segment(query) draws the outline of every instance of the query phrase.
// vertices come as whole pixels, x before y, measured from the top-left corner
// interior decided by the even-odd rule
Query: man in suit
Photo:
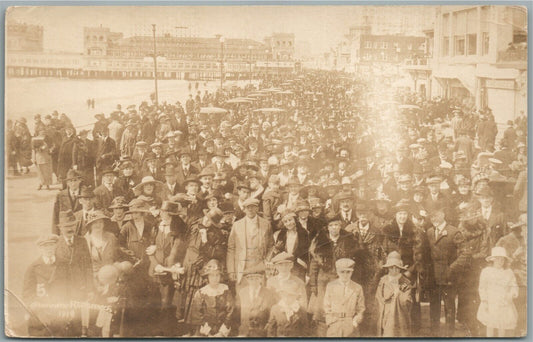
[[[79,196],[78,196],[80,204],[81,204],[83,208],[73,213],[78,221],[76,229],[76,235],[83,236],[87,233],[87,224],[90,215],[94,213],[95,207],[95,197],[94,193],[92,189],[85,186],[81,191]]]
[[[447,196],[440,191],[440,185],[442,181],[442,177],[435,176],[433,177],[429,177],[426,181],[427,185],[429,189],[429,194],[427,194],[422,206],[427,210],[431,211],[435,208],[444,208],[445,215],[447,220],[452,220],[450,206],[452,202]]]
[[[100,132],[100,138],[97,143],[96,162],[96,167],[98,172],[111,168],[113,164],[117,158],[117,153],[116,144],[114,140],[109,137],[109,131],[107,127]]]
[[[183,149],[178,153],[179,163],[176,169],[177,183],[182,185],[186,179],[192,175],[196,175],[200,172],[195,166],[191,165],[191,151],[187,149]]]
[[[165,169],[164,174],[164,178],[165,182],[163,188],[163,192],[161,196],[163,200],[168,200],[175,195],[180,191],[180,187],[177,181],[177,177],[175,169],[171,167]]]
[[[74,212],[81,210],[81,204],[79,203],[78,196],[81,190],[80,185],[82,181],[82,175],[77,171],[73,170],[69,170],[66,177],[67,187],[66,189],[60,191],[57,195],[54,203],[53,216],[52,229],[52,233],[58,235],[60,232],[58,227],[59,219],[59,213],[62,211],[66,211],[71,210]]]
[[[244,209],[246,216],[238,221],[234,222],[228,241],[227,259],[227,268],[230,280],[240,285],[242,280],[243,272],[264,263],[267,254],[273,244],[273,239],[272,230],[269,222],[265,219],[257,215],[259,203],[258,200],[250,198],[244,202]]]
[[[284,251],[276,255],[270,260],[277,272],[275,276],[268,278],[266,286],[272,291],[276,302],[280,300],[281,295],[280,294],[287,281],[292,281],[298,284],[300,296],[298,297],[301,307],[307,307],[308,298],[307,297],[306,285],[304,281],[291,272],[294,266],[295,257],[292,255]]]
[[[349,225],[356,222],[357,218],[355,214],[354,205],[355,196],[352,192],[348,191],[343,191],[337,196],[333,198],[335,202],[339,203],[339,210],[336,216],[341,222],[341,228],[344,229]]]
[[[335,266],[339,278],[328,283],[324,297],[324,306],[325,316],[327,327],[327,337],[356,337],[360,336],[359,327],[363,319],[363,315],[365,311],[365,300],[362,287],[350,279],[352,275],[355,263],[352,259],[344,258],[336,261]]]
[[[244,204],[247,199],[250,198],[251,188],[249,182],[243,181],[237,184],[237,191],[238,195],[236,199],[233,200],[233,205],[235,217],[236,220],[239,220],[245,217]]]
[[[481,205],[481,216],[480,221],[488,231],[489,237],[489,250],[495,246],[499,239],[507,233],[505,230],[505,222],[504,215],[500,208],[494,203],[494,198],[491,189],[487,186],[483,186],[475,192],[475,197]]]
[[[58,169],[57,174],[59,182],[64,182],[68,171],[73,165],[73,150],[78,141],[77,137],[76,137],[74,128],[70,127],[65,128],[66,136],[63,140],[59,149],[58,162]]]
[[[144,164],[141,169],[141,178],[143,178],[147,176],[152,176],[155,180],[162,181],[163,179],[158,159],[155,153],[151,152],[146,152],[144,160]]]
[[[96,208],[103,210],[106,215],[110,217],[113,213],[108,209],[111,204],[113,199],[117,196],[124,195],[120,193],[120,189],[116,188],[114,184],[114,181],[116,177],[116,172],[111,169],[107,169],[102,172],[102,184],[94,190],[95,200],[95,204]]]
[[[433,336],[446,337],[453,337],[455,326],[455,299],[457,292],[457,283],[461,274],[465,267],[470,261],[464,250],[464,238],[462,233],[456,228],[448,224],[445,219],[444,207],[435,207],[430,214],[430,220],[433,226],[427,230],[427,233],[433,266],[434,271],[435,287],[430,293],[430,316],[432,331],[436,334]],[[444,301],[445,308],[446,330],[444,333],[439,333],[441,306],[441,301]]]

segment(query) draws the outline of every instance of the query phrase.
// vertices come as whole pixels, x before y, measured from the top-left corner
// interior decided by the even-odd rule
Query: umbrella
[[[200,113],[203,114],[223,114],[227,113],[227,110],[223,108],[213,107],[201,107],[200,109]]]
[[[251,93],[253,94],[249,94],[246,96],[251,97],[266,97],[269,95],[265,93]]]
[[[249,99],[243,98],[241,97],[237,97],[239,98],[234,98],[226,101],[226,103],[237,103],[235,104],[244,103],[249,103],[252,101]]]
[[[272,113],[278,113],[286,111],[284,109],[276,108],[260,108],[253,111],[255,112]]]
[[[420,107],[416,105],[401,105],[397,108],[402,109],[420,109]]]

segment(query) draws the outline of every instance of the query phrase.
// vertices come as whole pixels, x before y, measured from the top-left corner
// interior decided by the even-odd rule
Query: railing
[[[523,61],[527,61],[527,48],[525,49],[516,49],[503,51],[499,51],[498,54],[498,62],[510,62]]]
[[[405,66],[429,66],[430,64],[430,58],[426,57],[421,57],[419,58],[414,58],[406,59],[403,64]]]

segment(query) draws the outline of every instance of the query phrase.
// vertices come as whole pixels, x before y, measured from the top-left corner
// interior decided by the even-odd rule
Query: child
[[[197,336],[223,337],[227,337],[230,331],[230,323],[234,305],[232,296],[227,285],[220,283],[221,275],[221,263],[212,258],[204,267],[202,271],[202,275],[208,277],[208,284],[198,290],[195,294],[192,300],[191,315],[191,324],[197,328]]]
[[[495,330],[498,332],[498,337],[506,337],[508,330],[516,329],[517,319],[517,311],[512,300],[518,296],[518,288],[513,270],[505,267],[506,261],[513,260],[506,255],[506,250],[502,247],[494,247],[491,251],[491,255],[485,259],[489,262],[492,262],[492,266],[489,266],[483,269],[480,276],[479,289],[479,293],[481,302],[477,314],[477,319],[487,327],[487,337],[496,337]]]
[[[304,337],[308,335],[308,322],[307,313],[304,307],[301,306],[299,302],[300,292],[299,284],[292,280],[287,280],[281,288],[279,294],[281,298],[278,303],[273,306],[270,312],[270,316],[267,326],[267,333],[268,337]]]
[[[397,251],[393,251],[388,255],[386,263],[382,267],[388,269],[388,273],[381,278],[377,288],[376,297],[378,305],[378,336],[385,337],[409,337],[412,300],[411,293],[411,284],[408,278],[400,272],[405,269],[400,255]]]
[[[351,277],[353,273],[355,262],[347,258],[341,258],[335,262],[336,271],[339,278],[328,283],[326,289],[324,297],[324,309],[327,328],[327,337],[356,337],[360,336],[359,327],[362,321],[365,308],[363,289],[360,285],[352,281]]]

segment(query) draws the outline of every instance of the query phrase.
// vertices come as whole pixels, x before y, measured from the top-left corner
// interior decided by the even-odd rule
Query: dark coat
[[[64,292],[65,279],[64,269],[58,267],[57,260],[54,264],[46,265],[41,256],[27,268],[24,278],[23,292],[22,292],[25,303],[29,305],[34,302],[43,302],[58,303],[63,296]]]
[[[58,160],[58,165],[57,174],[60,179],[65,179],[68,170],[72,168],[73,162],[73,151],[75,146],[78,142],[78,138],[73,134],[70,138],[66,138],[62,143],[59,149]]]
[[[288,321],[285,313],[282,309],[280,305],[277,304],[272,307],[269,320],[267,326],[267,337],[304,337],[309,335],[309,325],[306,310],[301,307]]]
[[[100,139],[97,142],[96,154],[95,155],[96,161],[96,165],[97,169],[102,170],[106,169],[111,167],[115,160],[117,156],[117,150],[115,141],[112,138],[108,137],[104,141]]]
[[[99,209],[103,210],[106,215],[111,216],[112,213],[109,207],[115,197],[122,195],[120,191],[121,190],[114,186],[113,187],[112,191],[109,191],[103,184],[99,186],[94,190],[95,200],[95,207]]]
[[[85,237],[75,236],[74,237],[72,246],[68,246],[64,238],[60,237],[56,250],[56,260],[58,266],[65,267],[67,278],[67,286],[65,296],[70,299],[85,299],[88,293],[94,291],[94,283],[92,263],[90,254]]]
[[[66,211],[71,210],[74,212],[81,210],[83,208],[79,202],[78,198],[71,198],[70,193],[68,187],[67,189],[61,191],[57,194],[53,209],[52,232],[54,234],[59,235],[60,233],[58,226],[59,220],[59,213],[62,211]],[[77,193],[79,194],[80,189]]]
[[[307,272],[309,263],[309,251],[310,241],[308,232],[302,228],[296,227],[297,236],[293,253],[295,260],[294,267],[292,271],[294,275],[305,281],[305,276]],[[287,252],[287,248],[286,244],[287,238],[287,229],[284,228],[274,234],[274,244],[271,255],[274,256],[284,251]]]
[[[310,241],[324,228],[325,224],[318,219],[313,217],[309,215],[307,221],[307,229],[304,229],[303,226],[298,218],[296,218],[296,221],[297,227],[301,228],[307,231],[309,235],[309,239]]]
[[[465,258],[466,254],[462,250],[464,242],[463,234],[456,228],[450,225],[446,225],[443,232],[437,240],[435,237],[435,227],[428,228],[427,234],[431,251],[431,258],[433,262],[434,274],[436,285],[442,285],[455,284],[463,273],[468,261]]]
[[[411,266],[414,262],[414,249],[416,244],[415,237],[415,229],[413,223],[408,219],[404,225],[401,237],[400,234],[400,230],[397,221],[394,219],[382,229],[383,237],[384,258],[391,252],[395,250],[400,253],[404,266]]]

